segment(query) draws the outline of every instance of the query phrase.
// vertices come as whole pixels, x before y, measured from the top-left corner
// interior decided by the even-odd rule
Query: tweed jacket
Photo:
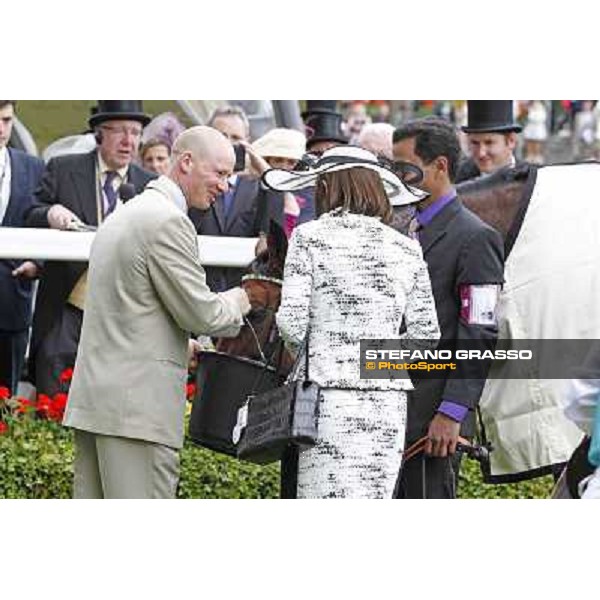
[[[178,448],[182,447],[184,432],[185,388],[187,369],[187,344],[190,333],[223,336],[236,336],[241,325],[243,313],[249,309],[247,296],[239,287],[218,295],[209,291],[199,259],[197,235],[186,213],[176,206],[173,191],[175,184],[164,176],[146,186],[146,190],[108,217],[96,235],[92,246],[88,274],[88,298],[84,314],[81,337],[64,423],[69,426],[94,433],[140,439]]]
[[[403,319],[406,325],[406,338],[432,341],[433,348],[440,334],[427,268],[418,243],[388,227],[377,218],[337,211],[322,215],[318,220],[299,225],[293,232],[286,260],[281,304],[277,316],[277,323],[283,338],[292,348],[300,346],[309,328],[309,377],[324,387],[351,389],[412,390],[410,379],[360,379],[360,339],[399,339]]]

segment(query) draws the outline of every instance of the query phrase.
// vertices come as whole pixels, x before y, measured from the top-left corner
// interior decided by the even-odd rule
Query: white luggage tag
[[[237,416],[237,421],[232,433],[232,440],[235,445],[239,442],[242,433],[247,424],[248,408],[248,400],[238,409]]]

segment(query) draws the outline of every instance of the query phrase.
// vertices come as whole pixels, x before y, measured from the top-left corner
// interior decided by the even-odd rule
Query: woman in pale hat
[[[306,136],[298,130],[283,128],[274,128],[253,143],[251,147],[256,154],[264,159],[270,168],[292,170],[305,153],[306,145]],[[301,204],[304,199],[289,192],[283,192],[283,207],[277,207],[272,204],[280,205],[276,200],[270,199],[270,206],[264,207],[259,207],[259,210],[266,210],[267,215],[264,219],[274,218],[273,212],[283,210],[283,228],[288,238],[297,224],[301,209]]]
[[[286,260],[281,304],[276,319],[282,338],[291,349],[297,351],[308,338],[309,378],[321,386],[317,444],[298,456],[297,498],[391,498],[402,458],[407,406],[406,391],[414,389],[409,378],[361,378],[360,341],[364,339],[398,339],[402,323],[406,324],[406,338],[436,343],[439,337],[438,321],[428,273],[419,244],[388,226],[392,216],[391,196],[396,205],[418,202],[427,194],[404,185],[396,174],[382,165],[372,152],[353,146],[337,146],[324,152],[314,167],[304,171],[270,170],[263,175],[263,183],[273,189],[292,192],[316,184],[317,220],[299,225],[292,234]]]

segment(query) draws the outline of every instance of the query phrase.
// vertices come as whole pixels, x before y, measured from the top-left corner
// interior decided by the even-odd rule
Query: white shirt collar
[[[6,147],[0,148],[0,224],[3,222],[8,206],[10,198],[11,176],[11,166],[8,151]]]
[[[171,198],[179,209],[187,215],[188,209],[187,202],[181,189],[177,183],[167,176],[162,175],[148,185],[155,183],[160,187],[166,188],[166,190]]]
[[[99,150],[97,153],[98,157],[98,161],[100,173],[101,176],[105,174],[106,172],[111,171],[116,171],[107,166],[107,165],[103,159]],[[125,181],[129,165],[128,165],[116,170],[121,180],[121,181]]]

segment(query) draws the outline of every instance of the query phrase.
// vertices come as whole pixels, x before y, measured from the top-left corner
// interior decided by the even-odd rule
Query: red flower
[[[196,394],[196,384],[193,382],[191,382],[186,385],[186,399],[192,401]]]
[[[0,399],[7,399],[11,397],[11,393],[9,389],[6,387],[0,387]]]
[[[4,421],[0,421],[0,435],[1,435],[5,434],[8,430],[8,426]]]
[[[47,395],[43,394],[39,394],[37,400],[36,410],[42,416],[47,417],[49,414],[51,406],[51,399]]]
[[[66,393],[56,393],[53,397],[50,403],[50,406],[48,414],[49,418],[58,422],[62,421],[68,397]]]
[[[36,408],[33,402],[25,398],[15,398],[17,405],[15,412],[18,414],[25,414],[30,412]]]
[[[73,374],[73,368],[70,367],[65,369],[60,373],[59,380],[61,383],[65,383],[71,381]]]

